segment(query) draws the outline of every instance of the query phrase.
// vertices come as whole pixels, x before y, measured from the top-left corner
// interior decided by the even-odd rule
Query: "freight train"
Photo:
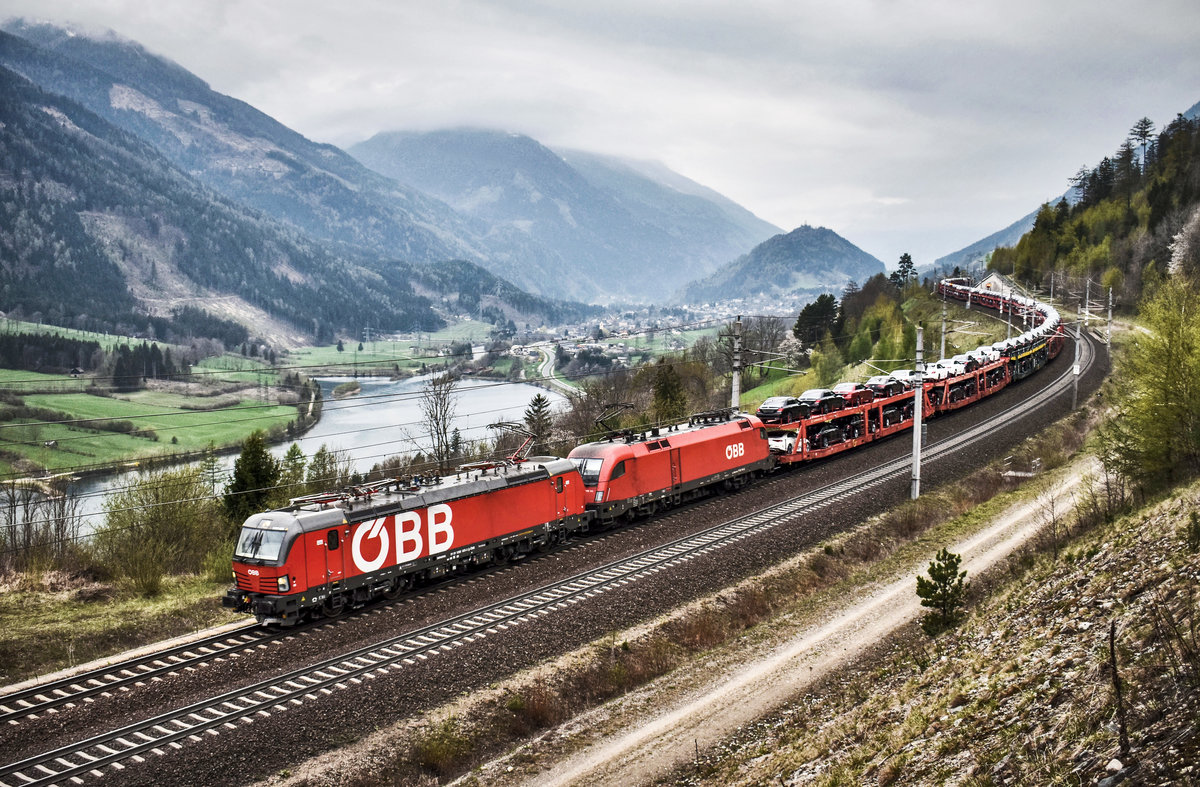
[[[223,598],[223,606],[254,615],[262,623],[287,627],[310,617],[331,617],[380,597],[391,599],[431,579],[551,548],[572,536],[656,513],[718,488],[734,490],[777,468],[826,457],[912,428],[915,396],[922,395],[923,414],[934,415],[964,407],[1033,372],[1059,353],[1063,341],[1059,316],[1052,307],[1022,298],[992,298],[961,280],[946,280],[937,286],[946,297],[973,299],[980,306],[1029,315],[1034,327],[984,356],[990,359],[962,375],[916,384],[910,390],[828,412],[812,412],[791,423],[773,424],[771,433],[758,416],[728,410],[694,416],[687,423],[635,432],[626,431],[574,448],[566,458],[514,456],[502,462],[466,466],[453,476],[400,479],[293,499],[287,507],[250,516],[242,526],[233,557],[234,585]]]

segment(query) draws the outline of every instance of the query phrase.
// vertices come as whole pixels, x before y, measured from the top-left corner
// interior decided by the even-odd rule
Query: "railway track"
[[[180,645],[108,664],[96,669],[0,695],[0,724],[13,725],[26,718],[34,718],[62,707],[90,701],[98,697],[183,670],[194,668],[207,662],[248,648],[261,646],[280,637],[280,633],[259,628],[253,623],[248,623],[235,630],[212,635]]]
[[[123,768],[126,761],[139,762],[291,709],[330,693],[456,650],[456,648],[619,589],[648,575],[665,571],[727,545],[812,515],[846,498],[907,474],[911,466],[909,457],[898,457],[867,471],[713,527],[495,603],[304,668],[226,693],[1,767],[0,786],[78,783],[87,776],[102,776],[108,768]],[[989,436],[996,422],[1011,422],[1064,394],[1072,384],[1072,366],[1064,365],[1064,371],[1046,388],[983,423],[925,447],[924,460],[930,462],[945,458]],[[1080,368],[1087,369],[1096,359],[1090,338],[1081,345]]]
[[[360,615],[377,614],[397,604],[412,602],[428,594],[442,591],[462,576],[433,583],[393,603],[375,604],[336,619],[311,621],[289,629],[267,629],[251,621],[236,629],[213,634],[175,646],[106,663],[95,669],[77,673],[0,694],[0,724],[11,728],[25,721],[125,690],[186,670],[192,670],[239,653],[314,632],[322,626],[346,622]],[[506,570],[509,566],[498,566],[478,573],[466,581],[476,581],[492,574]]]

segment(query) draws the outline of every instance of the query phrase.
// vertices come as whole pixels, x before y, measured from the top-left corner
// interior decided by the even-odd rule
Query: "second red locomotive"
[[[658,508],[670,507],[701,493],[709,486],[720,483],[729,488],[736,488],[747,483],[757,474],[773,469],[775,463],[770,453],[766,431],[760,418],[726,411],[694,416],[687,424],[635,434],[626,433],[576,447],[567,457],[579,467],[586,492],[586,508],[598,523],[607,524],[620,517],[650,516]]]

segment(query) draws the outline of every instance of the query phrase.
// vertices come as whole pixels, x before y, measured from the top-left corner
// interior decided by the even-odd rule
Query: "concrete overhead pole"
[[[943,298],[941,317],[941,338],[939,359],[945,359],[946,355],[946,304],[944,296]]]
[[[1112,290],[1111,286],[1108,290],[1107,328],[1106,331],[1106,344],[1109,348],[1109,352],[1111,353],[1112,321]]]
[[[1078,384],[1080,372],[1079,355],[1080,357],[1081,329],[1081,323],[1077,321],[1076,328],[1073,367],[1073,385],[1072,410],[1077,409],[1078,395]]]
[[[740,382],[741,360],[741,329],[742,325],[740,315],[735,320],[733,327],[733,362],[732,379],[731,406],[735,411],[739,409],[740,405]]]
[[[914,500],[918,499],[920,494],[920,470],[922,439],[922,430],[921,423],[924,388],[923,381],[924,364],[923,357],[923,325],[919,322],[917,326],[916,361],[916,384],[914,390],[913,428],[913,454],[911,488],[910,497]]]

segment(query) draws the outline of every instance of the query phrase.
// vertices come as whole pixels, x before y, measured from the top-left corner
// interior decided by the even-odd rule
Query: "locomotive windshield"
[[[571,460],[577,467],[582,477],[583,484],[586,486],[596,486],[598,483],[603,462],[603,458],[571,458]]]
[[[280,558],[287,530],[262,529],[255,527],[243,527],[235,553],[235,557],[249,559],[256,559],[268,561],[274,561]]]

